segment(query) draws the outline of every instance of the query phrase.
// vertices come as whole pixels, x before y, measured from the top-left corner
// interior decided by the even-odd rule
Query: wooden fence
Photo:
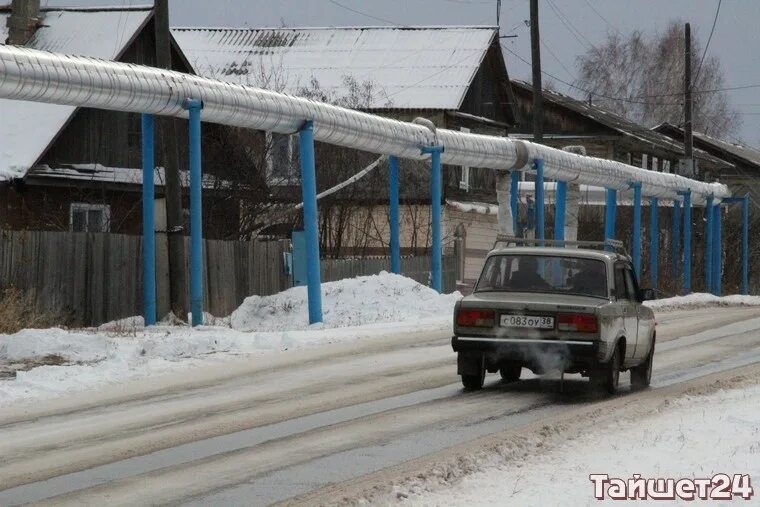
[[[38,231],[0,231],[0,288],[15,287],[30,294],[38,309],[67,316],[68,324],[89,326],[142,313],[142,237],[115,234]],[[288,241],[230,241],[204,240],[204,309],[216,316],[229,315],[249,294],[268,295],[290,288],[291,282],[284,269],[283,253],[288,249]],[[374,274],[389,269],[389,258],[326,259],[322,261],[322,281],[333,281],[349,277]],[[156,262],[158,317],[168,314],[169,284],[166,235],[158,234],[156,244],[157,257]],[[429,281],[429,257],[402,257],[402,273],[426,285]],[[456,289],[456,258],[446,255],[443,262],[445,292]]]

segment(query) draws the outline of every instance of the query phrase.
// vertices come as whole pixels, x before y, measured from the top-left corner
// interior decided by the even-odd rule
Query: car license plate
[[[554,329],[554,317],[540,316],[512,315],[501,315],[501,326],[504,327],[530,328],[535,329]]]

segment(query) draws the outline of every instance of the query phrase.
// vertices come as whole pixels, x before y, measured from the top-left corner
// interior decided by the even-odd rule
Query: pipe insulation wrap
[[[380,154],[420,160],[429,158],[419,148],[437,143],[445,149],[441,155],[442,163],[505,170],[529,170],[531,159],[543,159],[545,176],[552,179],[605,187],[620,190],[627,189],[632,181],[641,181],[644,196],[678,200],[678,191],[691,190],[695,204],[703,204],[708,194],[719,200],[731,195],[726,186],[715,183],[710,184],[670,174],[658,173],[613,161],[579,155],[541,145],[500,137],[438,129],[434,133],[423,125],[396,120],[289,95],[161,69],[83,57],[63,55],[16,46],[0,46],[0,98],[23,100],[137,113],[146,113],[188,118],[182,103],[188,98],[203,100],[203,121],[286,134],[297,132],[306,120],[313,120],[315,139],[322,142]]]

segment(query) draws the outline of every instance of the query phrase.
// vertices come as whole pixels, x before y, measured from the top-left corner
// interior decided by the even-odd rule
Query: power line
[[[618,28],[609,21],[600,13],[595,9],[589,0],[584,0],[584,1],[593,12],[608,25],[612,28],[618,33],[622,35],[622,34]]]
[[[392,25],[407,27],[408,25],[403,24],[390,20],[376,16],[363,12],[342,4],[335,0],[327,0],[331,3],[337,6],[349,11],[366,17],[372,19],[386,23]]]
[[[636,100],[634,99],[644,99],[649,98],[654,99],[659,98],[679,96],[683,95],[683,92],[646,95],[634,95],[628,98],[618,97],[614,97],[598,93],[570,83],[542,69],[542,73],[572,88],[583,92],[586,94],[592,94],[597,97],[615,101],[627,102],[638,104],[663,105],[680,105],[680,103],[659,103],[653,104],[653,102]],[[760,84],[750,84],[746,85],[699,90],[693,90],[693,93],[700,94],[712,93],[724,91],[732,91],[748,89],[760,88]],[[531,63],[502,43],[503,48],[524,63],[530,67]]]
[[[579,43],[580,45],[585,47],[585,44],[595,49],[595,46],[586,38],[584,34],[575,27],[570,20],[556,5],[552,0],[547,0],[550,7],[552,9],[559,20],[568,30]],[[581,41],[581,38],[583,38],[585,42]]]
[[[711,30],[706,44],[698,67],[696,75],[692,84],[696,84],[700,74],[702,66],[704,62],[711,40],[715,30],[720,11],[722,0],[719,0]]]

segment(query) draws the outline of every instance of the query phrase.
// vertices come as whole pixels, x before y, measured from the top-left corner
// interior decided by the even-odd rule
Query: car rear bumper
[[[518,361],[528,364],[540,362],[547,356],[556,356],[565,359],[569,365],[591,365],[598,362],[600,344],[599,340],[589,341],[528,339],[516,338],[502,338],[456,336],[452,338],[452,347],[455,352],[484,352],[491,356],[495,356],[500,361]]]

